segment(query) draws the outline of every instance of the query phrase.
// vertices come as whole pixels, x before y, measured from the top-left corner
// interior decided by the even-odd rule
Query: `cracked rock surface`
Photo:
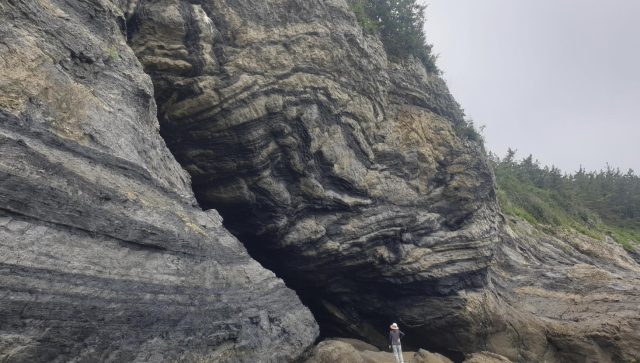
[[[299,360],[317,337],[318,328],[310,312],[284,283],[249,257],[244,247],[222,225],[222,219],[216,211],[201,212],[191,191],[189,178],[169,152],[159,134],[152,83],[127,45],[122,3],[106,1],[7,1],[0,3],[0,219],[0,362],[287,362]]]

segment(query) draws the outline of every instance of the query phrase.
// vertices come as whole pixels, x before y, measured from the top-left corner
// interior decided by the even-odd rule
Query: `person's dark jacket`
[[[392,345],[401,345],[400,340],[400,338],[404,337],[405,334],[399,330],[391,330],[389,337],[391,346]]]

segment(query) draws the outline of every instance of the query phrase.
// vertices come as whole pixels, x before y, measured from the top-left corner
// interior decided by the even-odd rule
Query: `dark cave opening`
[[[343,311],[348,311],[350,306],[339,306],[340,298],[331,293],[327,293],[320,284],[310,284],[308,280],[298,272],[284,267],[282,260],[299,260],[304,263],[300,256],[290,252],[270,248],[268,238],[257,237],[240,232],[238,225],[229,221],[236,220],[240,217],[236,215],[232,218],[225,219],[225,227],[241,241],[251,257],[257,261],[265,268],[275,273],[278,278],[282,279],[287,287],[295,291],[303,304],[310,309],[320,328],[320,334],[315,344],[327,338],[350,338],[364,341],[375,346],[383,352],[390,352],[387,344],[379,341],[372,341],[363,336],[356,333],[346,331],[332,321],[321,301],[326,299]],[[423,336],[417,338],[414,333],[406,330],[407,334],[403,341],[403,350],[407,352],[422,349],[445,356],[455,363],[461,363],[466,359],[465,354],[460,351],[450,349],[437,343],[437,339],[429,339],[425,340]],[[387,336],[391,322],[402,322],[401,318],[391,313],[385,318],[371,316],[363,318],[362,323],[372,324],[382,335]],[[386,286],[380,284],[369,287],[375,290],[386,290]],[[226,209],[219,207],[217,210],[224,216],[230,214],[219,211]],[[435,337],[442,333],[435,331],[430,334]],[[434,285],[433,290],[439,290]]]

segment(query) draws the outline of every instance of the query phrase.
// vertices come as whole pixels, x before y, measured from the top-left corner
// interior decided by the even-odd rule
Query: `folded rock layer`
[[[413,60],[390,62],[376,37],[364,35],[346,3],[340,0],[272,0],[259,2],[244,0],[163,0],[133,3],[126,14],[128,42],[153,81],[162,135],[179,163],[191,174],[196,198],[206,208],[216,208],[225,219],[225,226],[243,242],[256,259],[285,279],[311,309],[325,334],[359,337],[382,348],[387,345],[387,326],[395,320],[407,334],[405,344],[440,352],[460,362],[465,354],[489,350],[514,361],[583,362],[588,355],[601,362],[628,360],[639,355],[638,337],[631,333],[640,315],[631,308],[637,300],[637,264],[613,240],[594,248],[596,240],[584,242],[593,253],[557,249],[570,240],[512,232],[499,212],[492,174],[477,146],[457,136],[465,116],[441,79]],[[592,284],[607,296],[593,316],[586,312],[593,305],[583,297],[575,302],[584,312],[579,317],[569,314],[566,296],[590,294],[579,280],[567,276],[582,263],[628,279],[617,300],[609,296],[619,287],[609,279]]]
[[[450,348],[442,335],[444,330],[467,346],[474,346],[474,314],[486,314],[469,308],[468,299],[459,291],[482,291],[488,284],[488,269],[498,235],[498,210],[491,173],[476,145],[457,137],[453,127],[462,123],[463,114],[440,77],[426,73],[423,66],[410,60],[401,65],[390,63],[379,41],[366,37],[343,1],[214,1],[195,2],[166,0],[139,4],[128,17],[129,43],[154,82],[162,133],[177,160],[191,173],[195,195],[203,206],[219,210],[228,226],[261,262],[281,276],[300,294],[327,333],[362,336],[379,345],[387,344],[383,330],[395,319],[412,328],[413,344]]]
[[[319,330],[310,312],[281,280],[250,258],[243,246],[222,225],[222,218],[214,211],[202,212],[190,189],[190,179],[170,153],[159,134],[152,83],[126,42],[125,16],[116,1],[6,1],[0,4],[0,229],[0,362],[287,362],[299,360],[311,346]]]

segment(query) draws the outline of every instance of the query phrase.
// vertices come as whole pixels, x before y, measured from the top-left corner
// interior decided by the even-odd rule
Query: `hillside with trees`
[[[624,172],[607,164],[604,169],[597,171],[587,171],[583,168],[572,174],[563,173],[558,167],[540,166],[539,161],[533,159],[532,154],[520,160],[516,160],[516,151],[509,149],[507,154],[502,158],[490,152],[488,158],[495,174],[498,187],[498,198],[504,213],[524,218],[535,226],[540,224],[571,228],[595,238],[602,239],[603,235],[610,235],[628,249],[635,249],[635,245],[640,242],[640,177],[631,169]]]

